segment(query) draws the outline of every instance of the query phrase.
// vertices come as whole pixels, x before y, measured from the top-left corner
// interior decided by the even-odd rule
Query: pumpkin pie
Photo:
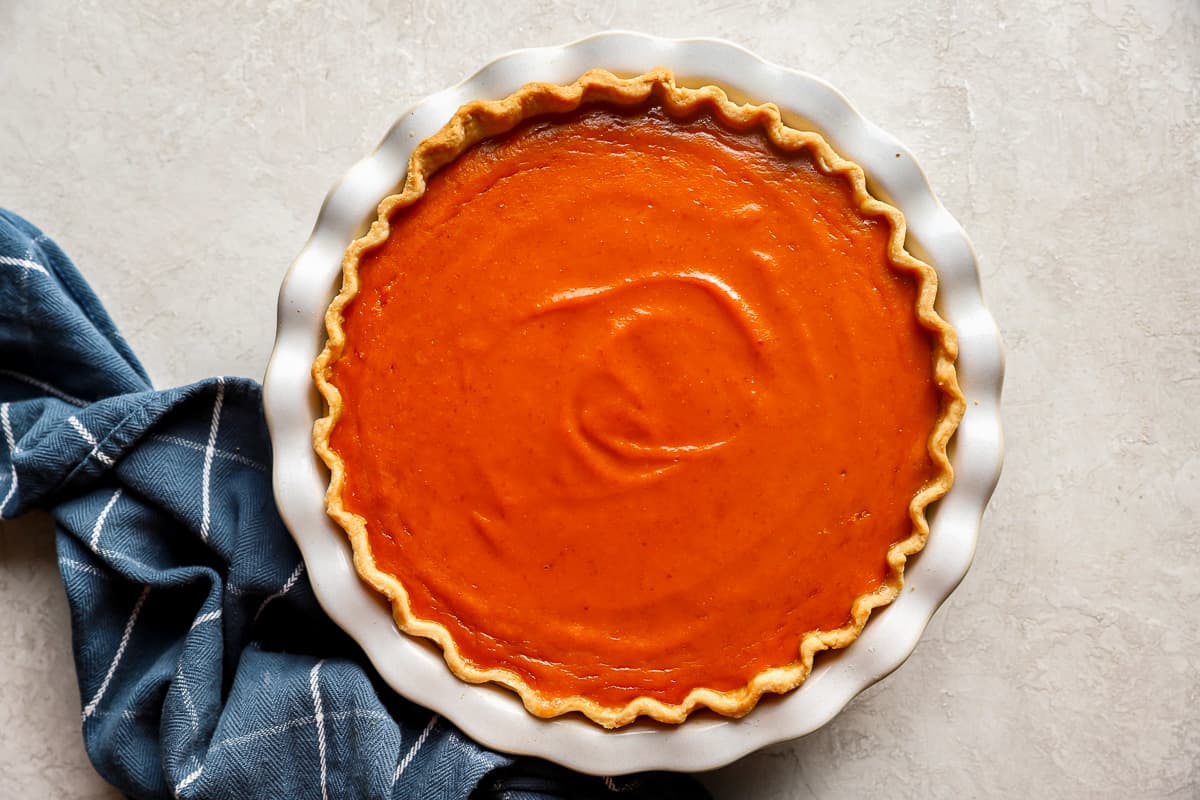
[[[746,714],[764,694],[790,691],[806,680],[817,652],[850,645],[875,609],[897,597],[906,559],[923,547],[929,530],[925,511],[952,483],[946,448],[965,406],[955,378],[956,336],[935,311],[936,272],[904,250],[904,216],[868,192],[862,168],[842,158],[818,134],[786,126],[776,105],[735,105],[719,87],[686,88],[662,68],[630,79],[594,70],[568,86],[533,84],[504,99],[466,104],[438,133],[415,147],[402,190],[381,202],[375,222],[344,254],[342,288],[327,311],[328,342],[313,371],[329,412],[314,426],[314,445],[331,471],[326,508],[351,539],[357,572],[391,601],[399,628],[440,645],[450,670],[468,683],[494,682],[517,691],[529,712],[544,718],[575,711],[610,729],[642,716],[677,724],[701,706],[732,717]]]

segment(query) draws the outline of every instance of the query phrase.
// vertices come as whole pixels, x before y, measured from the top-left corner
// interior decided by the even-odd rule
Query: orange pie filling
[[[439,639],[461,676],[517,687],[535,714],[579,709],[608,725],[630,721],[629,707],[675,722],[686,716],[653,711],[702,705],[744,714],[762,691],[733,709],[703,700],[709,693],[743,695],[758,675],[788,673],[785,690],[804,680],[814,650],[849,643],[872,607],[894,597],[905,555],[924,543],[923,505],[948,486],[946,409],[961,404],[952,380],[952,334],[927,306],[931,271],[896,261],[896,215],[865,204],[851,172],[833,170],[819,147],[783,148],[759,124],[732,124],[709,107],[673,108],[649,99],[627,106],[585,104],[577,110],[527,119],[440,164],[416,200],[388,211],[389,234],[357,252],[355,283],[338,312],[344,346],[320,373],[340,401],[325,442],[339,464],[338,513],[362,522],[370,567],[402,588],[400,624]]]

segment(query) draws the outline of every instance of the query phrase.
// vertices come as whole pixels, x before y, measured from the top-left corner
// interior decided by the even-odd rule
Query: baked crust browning
[[[459,678],[471,683],[495,682],[517,692],[529,712],[544,719],[576,711],[608,729],[623,726],[643,715],[665,723],[682,723],[693,710],[704,706],[731,718],[746,715],[765,693],[783,693],[798,687],[809,675],[816,652],[846,647],[858,637],[872,610],[892,602],[901,591],[905,561],[924,547],[929,531],[926,508],[947,493],[954,479],[946,448],[964,413],[965,402],[956,379],[957,342],[953,329],[933,310],[938,280],[933,268],[904,251],[906,223],[901,211],[869,195],[862,167],[839,156],[819,134],[787,127],[776,105],[737,105],[717,86],[690,88],[677,85],[671,72],[660,68],[632,78],[621,78],[600,69],[589,72],[570,85],[530,84],[503,100],[474,102],[462,107],[439,132],[417,145],[410,158],[403,190],[384,199],[368,232],[348,246],[342,262],[343,284],[326,312],[327,344],[312,368],[314,380],[328,410],[313,426],[314,447],[332,473],[325,500],[329,515],[346,531],[352,545],[356,571],[391,602],[396,623],[406,634],[428,638],[440,646],[449,667]],[[847,625],[829,630],[814,630],[802,635],[794,662],[760,672],[744,686],[727,692],[695,686],[679,704],[643,696],[621,706],[607,706],[585,696],[551,696],[537,690],[519,675],[503,668],[482,668],[464,658],[449,631],[441,624],[414,615],[405,586],[394,576],[378,568],[369,543],[366,520],[346,509],[343,498],[347,467],[329,439],[344,409],[341,393],[331,381],[331,369],[346,347],[342,311],[359,292],[359,258],[389,239],[392,214],[420,200],[431,176],[477,143],[508,132],[529,118],[571,112],[588,105],[628,107],[656,101],[673,117],[709,111],[722,126],[737,132],[763,131],[774,146],[786,152],[808,151],[823,174],[841,176],[851,184],[856,207],[865,214],[886,219],[889,229],[888,262],[895,271],[911,276],[917,286],[916,319],[930,334],[934,358],[933,380],[941,395],[941,409],[928,438],[927,449],[936,474],[913,496],[908,509],[912,527],[909,537],[892,545],[887,552],[888,574],[879,588],[854,600]]]

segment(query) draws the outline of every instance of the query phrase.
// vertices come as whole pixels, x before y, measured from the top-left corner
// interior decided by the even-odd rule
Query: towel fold
[[[660,773],[605,779],[582,776],[535,759],[516,758],[483,749],[435,714],[405,701],[381,683],[358,648],[321,611],[310,589],[303,563],[273,504],[268,440],[257,382],[240,378],[214,378],[180,388],[157,390],[90,288],[62,251],[36,228],[12,213],[0,212],[0,520],[37,507],[51,512],[56,522],[58,562],[69,599],[85,745],[96,770],[121,791],[138,798],[513,798],[704,798],[708,794],[690,777]]]

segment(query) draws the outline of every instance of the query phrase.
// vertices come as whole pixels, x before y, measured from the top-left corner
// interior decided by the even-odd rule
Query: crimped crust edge
[[[314,447],[332,474],[325,499],[328,514],[346,531],[351,543],[356,571],[366,582],[389,599],[397,626],[406,633],[435,641],[453,673],[468,683],[495,682],[516,692],[531,715],[549,719],[575,710],[607,729],[622,727],[643,715],[664,723],[679,724],[695,709],[705,707],[728,717],[744,717],[766,693],[786,693],[803,683],[811,671],[816,652],[847,647],[859,636],[872,611],[893,601],[901,591],[906,560],[924,547],[929,531],[926,508],[948,492],[954,477],[946,449],[965,411],[965,401],[956,378],[957,339],[952,327],[933,310],[938,278],[933,268],[905,251],[906,222],[902,212],[870,195],[862,167],[839,156],[818,133],[788,128],[775,104],[737,105],[717,86],[690,88],[677,85],[670,70],[660,67],[633,78],[621,78],[603,70],[591,70],[569,85],[530,83],[505,99],[465,104],[438,133],[418,144],[411,155],[402,191],[382,199],[370,230],[348,246],[342,261],[343,285],[324,315],[328,341],[313,366],[313,379],[329,410],[313,426]],[[909,502],[912,535],[888,548],[889,576],[875,591],[857,597],[851,607],[851,621],[838,629],[808,631],[799,642],[799,658],[788,665],[764,670],[739,689],[723,691],[697,686],[677,705],[643,695],[620,707],[606,706],[584,696],[550,697],[536,690],[516,673],[500,668],[480,668],[463,658],[447,628],[413,614],[402,582],[376,567],[363,518],[346,510],[341,499],[346,465],[330,445],[330,436],[344,408],[340,392],[329,380],[330,369],[345,347],[342,310],[358,291],[358,259],[389,238],[391,213],[420,199],[430,176],[478,142],[506,132],[530,117],[573,111],[585,104],[634,105],[657,99],[671,115],[686,115],[705,107],[727,128],[740,131],[762,128],[774,145],[786,151],[811,150],[820,171],[849,179],[860,211],[887,219],[891,230],[887,253],[892,267],[915,278],[918,288],[916,315],[934,341],[934,380],[942,395],[941,409],[926,446],[938,472]]]

